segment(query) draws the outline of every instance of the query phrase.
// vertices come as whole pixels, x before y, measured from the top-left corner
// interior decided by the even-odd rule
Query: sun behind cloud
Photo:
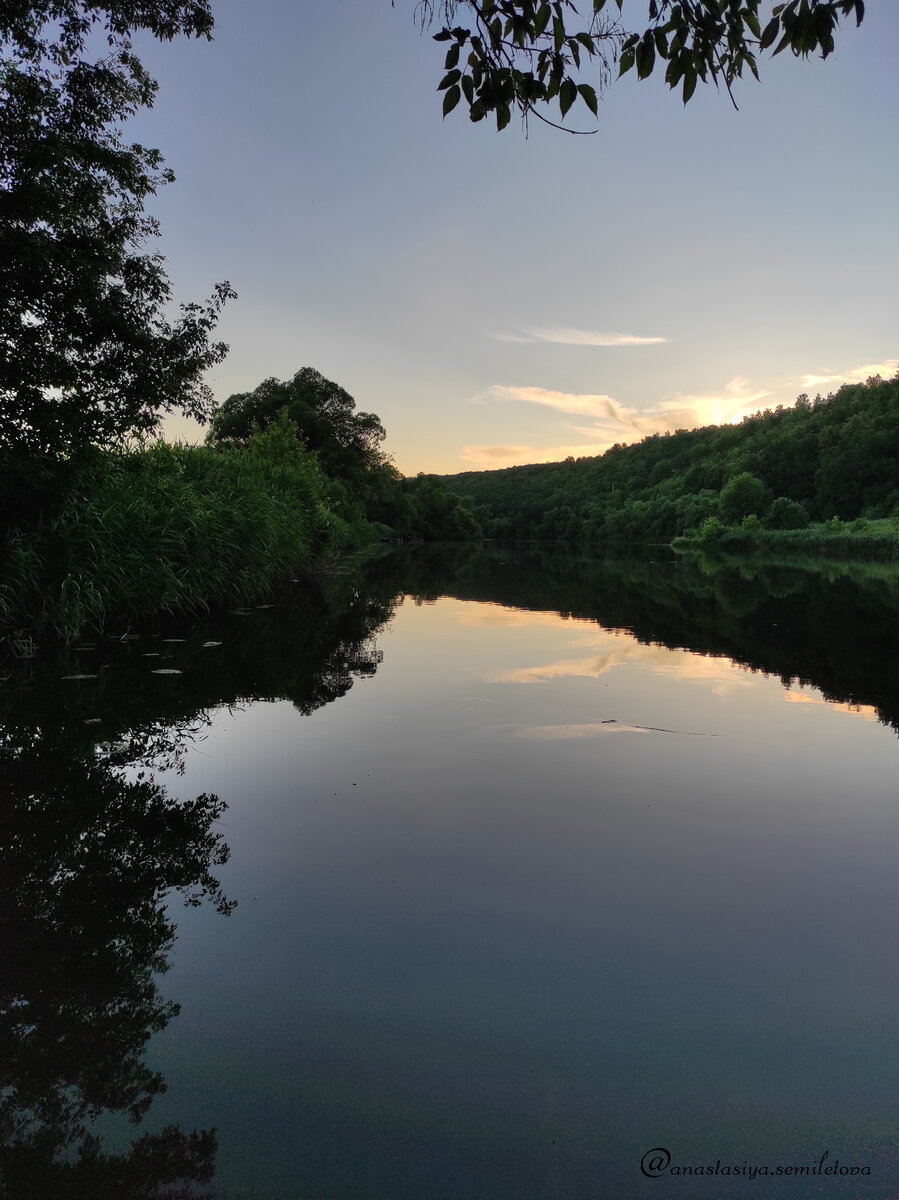
[[[794,403],[797,390],[818,387],[834,390],[844,383],[863,382],[874,375],[890,379],[899,369],[899,359],[894,358],[825,374],[807,374],[780,379],[767,388],[755,385],[744,375],[736,375],[722,387],[711,392],[679,393],[639,408],[623,404],[607,393],[566,392],[538,386],[495,384],[472,399],[478,403],[515,402],[541,406],[560,414],[583,418],[578,424],[560,423],[561,438],[548,445],[518,444],[498,445],[466,444],[458,454],[460,462],[483,468],[515,466],[602,455],[615,444],[629,444],[655,434],[671,433],[714,425],[736,424],[767,406]],[[530,332],[579,334],[574,330]],[[583,335],[592,337],[625,335]],[[573,434],[579,441],[564,437]]]

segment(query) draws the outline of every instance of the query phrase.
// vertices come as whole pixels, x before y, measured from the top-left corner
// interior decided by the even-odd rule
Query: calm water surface
[[[212,873],[236,908],[230,916],[168,900],[178,934],[156,986],[182,1010],[146,1042],[145,1062],[167,1080],[143,1127],[217,1128],[216,1200],[625,1200],[629,1197],[895,1197],[899,1116],[899,906],[895,630],[899,590],[889,579],[725,570],[661,561],[616,561],[497,549],[444,562],[395,556],[368,567],[367,579],[330,580],[331,597],[283,596],[272,609],[222,615],[200,630],[162,631],[80,652],[46,679],[34,666],[6,710],[18,765],[55,730],[53,748],[28,767],[32,809],[44,770],[50,797],[76,758],[137,787],[141,760],[172,804],[213,793],[227,808],[213,824],[232,852]],[[866,1167],[865,1175],[774,1176],[776,1168],[818,1167]],[[118,1118],[100,1122],[110,1147],[124,1151],[135,1132]],[[640,1162],[653,1147],[671,1152],[663,1178],[646,1178]],[[22,1071],[36,1071],[8,1019],[5,1036]],[[23,890],[4,906],[15,953]],[[683,1176],[670,1168],[717,1167],[717,1176]]]

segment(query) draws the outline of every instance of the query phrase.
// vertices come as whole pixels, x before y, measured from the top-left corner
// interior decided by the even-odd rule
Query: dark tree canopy
[[[311,367],[303,367],[288,381],[267,378],[251,392],[231,395],[214,414],[209,439],[212,443],[230,441],[246,443],[256,427],[263,428],[278,420],[283,409],[298,428],[308,448],[317,453],[322,466],[328,475],[339,478],[355,479],[380,464],[384,457],[380,447],[385,437],[385,430],[376,414],[356,411],[354,399],[346,390]]]
[[[832,53],[840,17],[853,15],[859,25],[864,16],[864,0],[789,0],[771,5],[758,0],[606,0],[421,0],[416,10],[423,25],[442,24],[434,39],[449,43],[442,82],[444,117],[464,99],[473,122],[493,113],[499,130],[509,124],[513,110],[547,120],[540,109],[557,102],[562,120],[579,99],[596,117],[599,95],[612,79],[634,69],[641,80],[661,68],[670,88],[680,87],[685,104],[692,96],[698,81],[715,83],[728,90],[747,68],[758,79],[757,55],[771,48],[774,55],[788,48],[799,58]]]
[[[171,178],[158,151],[124,141],[119,126],[137,110],[152,105],[156,86],[133,53],[131,34],[141,29],[167,40],[178,34],[209,36],[212,22],[207,0],[44,0],[38,3],[8,2],[0,6],[0,449],[43,455],[67,454],[88,443],[107,444],[128,435],[154,430],[160,411],[178,410],[203,420],[208,416],[213,398],[202,382],[202,372],[222,359],[226,348],[209,340],[222,304],[233,292],[220,283],[208,303],[184,305],[175,321],[166,314],[172,294],[161,256],[145,249],[159,229],[143,209],[146,199]]]

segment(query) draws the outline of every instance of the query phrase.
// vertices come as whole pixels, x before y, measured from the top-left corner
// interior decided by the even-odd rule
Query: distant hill
[[[474,502],[489,537],[561,540],[664,540],[696,530],[711,516],[734,525],[753,514],[767,528],[799,528],[811,521],[899,516],[899,374],[890,381],[874,378],[863,384],[845,385],[825,398],[800,396],[793,407],[764,410],[735,424],[651,436],[636,444],[613,446],[602,456],[442,476],[446,488]]]

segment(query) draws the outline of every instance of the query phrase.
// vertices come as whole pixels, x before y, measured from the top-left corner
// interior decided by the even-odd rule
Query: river
[[[94,1162],[69,1167],[85,1121],[116,1156],[91,1195],[137,1195],[161,1162],[200,1161],[187,1139],[158,1149],[163,1129],[217,1129],[215,1200],[602,1200],[848,1197],[879,1200],[895,1193],[899,1115],[899,870],[899,675],[899,584],[886,568],[744,568],[675,558],[662,547],[625,558],[594,552],[494,546],[399,550],[287,588],[262,607],[110,634],[60,656],[11,665],[2,692],[6,883],[0,884],[5,983],[0,998],[0,1159],[10,1198],[45,1171],[48,1200]],[[127,1149],[144,1129],[158,1142],[139,1170]],[[136,1129],[121,1114],[148,1108]]]

